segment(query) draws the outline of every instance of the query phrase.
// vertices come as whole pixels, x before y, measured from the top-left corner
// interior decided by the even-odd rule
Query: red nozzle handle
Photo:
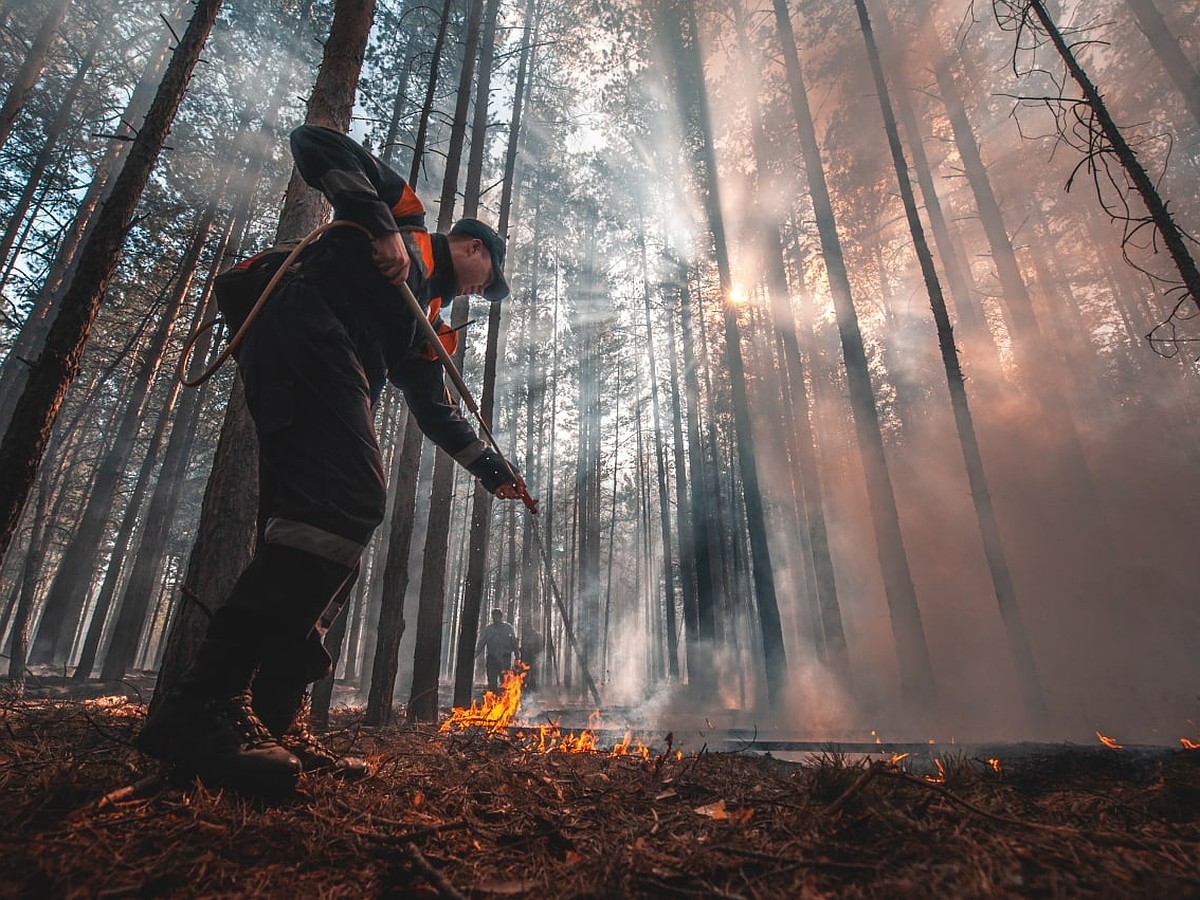
[[[539,500],[531,496],[528,491],[525,482],[519,478],[515,483],[517,488],[519,497],[528,510],[536,516],[538,513],[538,506]]]

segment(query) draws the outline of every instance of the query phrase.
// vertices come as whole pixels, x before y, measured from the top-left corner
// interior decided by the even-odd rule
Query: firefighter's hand
[[[409,274],[410,258],[399,232],[390,232],[374,240],[372,244],[372,258],[384,278],[398,286],[405,283]]]
[[[493,495],[500,499],[509,500],[520,499],[523,492],[521,487],[515,483],[499,485],[495,490]]]
[[[538,511],[538,500],[530,495],[526,486],[522,480],[501,485],[493,492],[497,498],[511,500],[521,500],[527,508],[536,515]]]

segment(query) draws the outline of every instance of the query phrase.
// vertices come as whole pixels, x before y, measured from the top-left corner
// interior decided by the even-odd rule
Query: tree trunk
[[[469,0],[467,29],[464,41],[463,58],[449,143],[446,155],[446,169],[442,184],[437,227],[438,232],[447,232],[455,220],[456,199],[463,146],[465,142],[467,117],[471,96],[471,86],[474,76],[479,44],[483,0]]]
[[[0,149],[6,143],[16,119],[43,70],[48,52],[55,33],[64,19],[71,0],[55,0],[11,85],[0,109]]]
[[[51,523],[50,507],[53,496],[46,483],[50,479],[43,473],[31,526],[31,537],[23,565],[21,588],[16,603],[9,657],[8,675],[11,688],[18,699],[23,693],[27,663],[29,626],[33,616],[38,584],[37,569],[41,563]]]
[[[447,554],[452,502],[452,492],[456,463],[447,453],[438,452],[435,461],[420,587],[411,693],[407,711],[408,722],[436,722],[438,709],[439,674],[443,643],[442,634],[446,587]],[[453,304],[451,327],[458,328],[466,323],[469,303],[465,297],[458,297]],[[465,351],[465,341],[461,341],[454,359],[461,372]]]
[[[724,303],[725,357],[733,393],[734,424],[737,442],[737,458],[751,549],[751,565],[759,618],[768,697],[773,706],[779,701],[786,685],[787,667],[772,565],[770,557],[765,516],[758,476],[736,305],[728,300],[734,286],[719,195],[719,182],[702,61],[700,57],[700,36],[692,0],[684,0],[683,7],[692,42],[690,48],[685,40],[680,40],[681,60],[689,67],[683,80],[692,79],[690,102],[694,107],[700,139],[701,162],[707,177],[703,199],[714,246]]]
[[[367,725],[381,726],[389,724],[392,717],[392,705],[399,662],[398,655],[405,627],[403,608],[409,580],[409,557],[414,530],[415,501],[420,464],[423,436],[412,414],[406,412],[402,444],[397,454],[392,472],[394,491],[390,516],[390,531],[383,574],[379,616],[367,706],[364,720]]]
[[[1181,93],[1188,109],[1198,125],[1200,125],[1200,73],[1185,54],[1177,37],[1173,34],[1153,0],[1124,0],[1169,76]]]
[[[676,596],[674,562],[665,451],[663,440],[657,361],[657,350],[654,337],[655,330],[651,316],[651,293],[647,275],[646,245],[644,231],[639,229],[640,262],[641,266],[644,316],[643,320],[646,333],[654,443],[662,548],[664,587],[663,605],[666,646],[666,672],[673,681],[680,677],[676,615]]]
[[[818,656],[840,676],[848,688],[851,682],[851,670],[839,603],[831,553],[829,549],[822,488],[817,463],[816,446],[809,417],[809,400],[786,274],[781,233],[778,222],[764,218],[761,224],[766,255],[767,287],[775,330],[783,349],[782,358],[787,377],[783,380],[791,389],[792,428],[799,480],[796,493],[799,497],[806,540],[802,541],[806,568],[811,571],[818,633],[814,635]],[[759,177],[756,194],[762,197],[770,155],[758,100],[755,94],[750,103],[752,134]],[[750,45],[739,6],[735,12],[740,40],[751,72],[757,71],[758,61],[750,58]]]
[[[977,520],[998,606],[1005,627],[1027,717],[1033,727],[1041,727],[1046,721],[1045,699],[1032,650],[1021,616],[991,499],[946,305],[918,211],[887,86],[864,0],[855,0],[908,223],[934,315],[958,435],[970,486]]]
[[[439,68],[448,29],[448,24],[453,0],[445,0],[440,16],[437,35],[431,57],[430,71],[426,93],[419,118],[408,182],[416,190],[424,159],[425,145],[427,139],[429,119],[432,113],[439,77]]]
[[[695,640],[688,635],[694,635],[698,623],[697,600],[699,578],[696,553],[698,539],[689,510],[696,501],[689,494],[688,486],[693,481],[688,476],[688,459],[684,449],[683,424],[683,406],[680,390],[680,378],[674,319],[669,305],[667,311],[667,357],[669,362],[672,418],[672,451],[675,473],[676,522],[679,541],[681,595],[685,644],[685,661],[690,668],[694,662],[686,652]],[[691,430],[691,420],[695,418],[694,413],[689,419],[689,435]],[[693,478],[696,462],[692,462]],[[681,629],[676,624],[676,635]],[[694,485],[691,493],[696,493]]]
[[[454,462],[446,453],[438,453],[435,463],[420,589],[412,687],[407,713],[408,721],[435,721],[437,716],[439,678],[443,649],[442,630],[445,600],[448,541],[453,500]],[[482,0],[471,0],[464,43],[464,53],[440,202],[437,229],[443,233],[453,224],[462,150],[465,141],[467,117],[479,39]],[[469,309],[468,298],[460,297],[453,302],[451,326],[457,328],[466,325]],[[455,359],[461,372],[466,343],[465,335],[461,337]]]
[[[788,75],[790,98],[797,127],[820,240],[836,314],[857,437],[867,483],[869,503],[885,591],[897,647],[902,697],[916,709],[934,697],[936,689],[923,625],[902,536],[895,496],[886,456],[865,351],[823,168],[786,0],[772,0]]]
[[[222,0],[198,0],[193,16],[175,52],[144,123],[135,140],[109,201],[98,214],[98,226],[80,252],[80,264],[48,335],[45,350],[30,368],[28,383],[20,396],[0,447],[0,556],[6,553],[14,529],[29,492],[67,389],[77,374],[82,354],[137,204],[187,87],[188,82],[220,7]]]
[[[998,202],[947,55],[938,49],[933,69],[951,125],[955,141],[977,208],[1001,286],[1005,320],[1022,373],[1030,380],[1031,393],[1040,406],[1043,419],[1053,425],[1060,451],[1057,463],[1069,502],[1076,508],[1085,531],[1091,531],[1098,546],[1094,553],[1102,562],[1113,559],[1113,539],[1106,510],[1101,502],[1075,421],[1075,412],[1058,386],[1058,377],[1047,377],[1046,366],[1058,358],[1058,354],[1047,347]],[[924,12],[926,29],[933,31],[927,8]]]
[[[115,595],[120,573],[126,566],[126,554],[131,544],[136,524],[147,488],[165,438],[181,385],[172,375],[167,398],[150,441],[118,532],[107,570],[92,615],[91,621],[78,663],[72,677],[77,682],[86,681],[90,676],[96,660],[108,613]],[[190,289],[195,269],[216,217],[217,205],[215,201],[205,213],[193,237],[191,245],[184,260],[172,304],[177,312]],[[201,359],[206,355],[201,348],[197,348]],[[201,323],[198,319],[193,321],[193,330]]]
[[[1200,271],[1187,245],[1187,238],[1174,220],[1151,178],[1112,118],[1098,90],[1076,58],[1060,31],[1048,13],[1042,0],[1027,0],[1072,77],[1077,83],[1109,146],[1101,148],[1099,152],[1109,152],[1116,156],[1148,209],[1152,220],[1178,270],[1182,281],[1196,306],[1200,309]]]
[[[103,664],[101,681],[118,681],[133,667],[148,608],[163,565],[170,526],[180,499],[181,489],[202,410],[213,382],[207,382],[199,388],[185,392],[175,417],[160,473],[144,516],[143,534],[123,596],[110,645]],[[199,319],[206,320],[216,312],[211,292],[213,280],[230,254],[230,248],[243,232],[251,214],[254,185],[264,163],[260,154],[250,165],[256,176],[243,179],[232,217],[216,249],[205,283],[205,291],[199,303]],[[211,352],[212,331],[198,341],[193,351],[193,359],[205,360]],[[277,90],[270,109],[277,114],[283,91]],[[270,114],[263,124],[260,135],[275,125]]]
[[[469,556],[463,594],[462,616],[455,663],[453,705],[466,706],[471,700],[476,645],[484,588],[484,571],[488,549],[492,504],[490,495],[477,480],[473,487],[472,512],[468,542]],[[484,35],[467,178],[464,215],[474,218],[477,214],[483,154],[486,142],[488,104],[491,73],[494,57],[498,0],[488,0],[484,18]],[[523,45],[513,103],[512,124],[509,133],[498,233],[506,234],[515,166],[508,163],[509,158],[515,161],[515,151],[520,135],[520,119],[529,52],[527,40]],[[495,384],[502,311],[500,303],[491,303],[489,307],[482,390],[480,401],[481,416],[489,428],[493,427]],[[529,625],[523,621],[519,623],[524,631]],[[527,30],[529,20],[527,3]]]

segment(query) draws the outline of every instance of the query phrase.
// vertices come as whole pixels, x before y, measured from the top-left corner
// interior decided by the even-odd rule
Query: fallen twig
[[[166,783],[167,779],[163,772],[158,772],[142,778],[132,784],[121,787],[106,794],[97,801],[96,809],[101,810],[114,805],[147,796],[156,788]]]
[[[411,842],[405,845],[404,850],[413,866],[438,892],[440,896],[450,898],[454,900],[466,900],[465,895],[460,892],[443,877],[441,873],[432,867],[415,844]]]
[[[837,799],[822,811],[820,815],[835,816],[843,809],[850,800],[863,790],[869,781],[873,778],[877,771],[877,766],[871,763],[859,776]]]

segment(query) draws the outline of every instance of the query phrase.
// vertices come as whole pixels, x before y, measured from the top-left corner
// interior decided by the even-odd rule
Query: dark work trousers
[[[494,657],[490,654],[485,654],[485,664],[488,686],[488,690],[499,691],[503,672],[511,668],[511,656],[507,656],[503,658]]]
[[[385,512],[386,487],[382,461],[374,430],[370,387],[357,349],[315,286],[298,279],[282,287],[268,302],[238,352],[238,362],[259,442],[260,464],[259,539],[255,556],[221,612],[229,622],[217,629],[255,641],[260,680],[300,684],[317,680],[328,673],[332,662],[321,641],[350,593],[363,549]]]

